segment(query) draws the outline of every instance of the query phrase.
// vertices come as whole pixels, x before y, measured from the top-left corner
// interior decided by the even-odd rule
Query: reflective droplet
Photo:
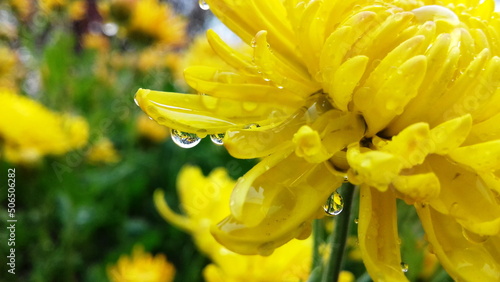
[[[354,221],[355,224],[358,224],[359,223],[359,219],[357,218],[355,218]]]
[[[326,213],[331,216],[340,214],[342,212],[343,208],[344,205],[342,196],[336,191],[330,195],[327,200],[323,207]]]
[[[480,235],[472,232],[462,227],[462,233],[464,237],[464,238],[470,242],[480,244],[486,242],[489,238],[489,236],[484,235]]]
[[[255,123],[251,123],[253,124],[249,124],[244,127],[244,129],[255,129],[259,127],[260,127],[260,125]]]
[[[185,148],[191,148],[195,146],[200,143],[201,139],[196,134],[183,132],[172,128],[171,133],[171,137],[174,143],[180,147]]]
[[[253,38],[251,42],[251,47],[255,47],[254,48],[257,46],[257,42],[256,38]]]
[[[210,137],[211,141],[215,144],[218,145],[223,145],[223,139],[225,135],[224,133],[221,133],[217,134],[211,134]]]
[[[210,8],[208,4],[207,4],[205,0],[199,0],[199,7],[203,10],[209,10]]]
[[[408,272],[409,267],[408,264],[407,264],[403,262],[401,262],[401,268],[404,273]]]
[[[344,175],[343,177],[343,181],[346,182],[350,181],[349,180],[347,175]]]
[[[148,117],[150,120],[154,120],[152,117],[148,116]]]

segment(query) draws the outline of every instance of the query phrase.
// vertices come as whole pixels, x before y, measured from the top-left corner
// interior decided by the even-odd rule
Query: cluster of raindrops
[[[200,138],[197,134],[180,131],[181,130],[172,129],[171,132],[171,138],[175,144],[182,148],[192,148],[199,144],[200,143],[202,138]],[[214,134],[210,135],[210,138],[213,143],[217,145],[223,145],[223,139],[225,135],[224,133],[220,133],[218,134]]]
[[[332,216],[340,214],[342,211],[344,206],[344,202],[342,196],[336,191],[335,190],[328,198],[326,202],[323,207],[326,214]]]

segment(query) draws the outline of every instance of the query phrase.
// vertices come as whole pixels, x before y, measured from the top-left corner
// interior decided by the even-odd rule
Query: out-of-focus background
[[[183,164],[199,165],[206,174],[215,167],[227,167],[233,177],[240,176],[253,165],[252,161],[233,160],[224,149],[206,138],[196,147],[188,150],[177,147],[170,139],[169,130],[148,119],[134,103],[133,96],[139,87],[167,91],[190,92],[182,78],[182,70],[186,64],[194,64],[191,54],[202,57],[213,57],[203,35],[208,26],[217,26],[210,12],[199,8],[197,1],[180,0],[167,2],[124,0],[95,1],[91,0],[9,0],[0,2],[0,234],[0,281],[107,281],[106,266],[115,264],[121,254],[130,254],[134,245],[140,244],[149,252],[166,254],[177,270],[176,281],[200,281],[202,268],[208,260],[196,250],[189,236],[168,224],[159,216],[153,204],[153,190],[163,188],[171,207],[178,207],[175,186],[177,173]],[[10,234],[6,228],[8,219],[16,219],[15,240],[15,275],[10,275],[7,256],[11,247],[7,242]],[[12,217],[8,211],[7,173],[9,168],[15,170],[15,212]]]
[[[172,143],[169,130],[150,120],[134,103],[133,95],[140,88],[177,92],[194,93],[183,81],[182,71],[186,66],[196,64],[218,64],[217,59],[206,42],[204,33],[207,28],[213,28],[228,42],[237,45],[239,40],[218,23],[209,10],[201,9],[197,0],[174,0],[168,1],[146,0],[2,0],[0,4],[0,220],[0,281],[108,281],[106,268],[116,264],[120,256],[131,253],[134,246],[142,245],[147,252],[165,254],[176,270],[175,281],[202,281],[202,269],[210,260],[199,252],[188,235],[164,221],[159,215],[153,203],[153,191],[158,188],[165,189],[165,198],[171,207],[177,209],[176,177],[184,164],[198,165],[206,175],[216,167],[224,167],[234,180],[255,165],[254,160],[236,160],[230,157],[222,146],[215,145],[206,137],[193,149],[183,149]],[[426,262],[423,252],[422,232],[413,210],[399,202],[402,245],[406,263],[411,267],[408,275],[411,280],[446,279],[447,275],[434,267],[435,261]],[[12,247],[8,244],[11,233],[6,228],[8,220],[17,219],[15,227],[15,275],[8,274],[8,256]],[[358,253],[351,251],[345,266],[358,277],[363,277],[364,269]],[[14,212],[9,211],[8,178],[9,169],[15,169],[15,193]],[[427,262],[430,274],[421,276]],[[354,235],[350,246],[357,245]]]

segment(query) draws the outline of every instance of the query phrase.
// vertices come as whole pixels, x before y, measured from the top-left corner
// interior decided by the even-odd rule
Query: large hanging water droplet
[[[205,0],[199,0],[199,7],[203,10],[209,10],[210,8],[208,4],[207,4]]]
[[[200,143],[201,139],[196,134],[183,132],[172,128],[171,133],[171,137],[174,143],[180,147],[185,148],[191,148],[195,146]]]
[[[326,213],[331,216],[340,214],[342,212],[344,204],[342,196],[336,191],[330,195],[327,200],[323,207]]]
[[[401,269],[404,273],[408,272],[409,267],[408,264],[407,264],[403,262],[401,262]]]
[[[218,134],[214,134],[210,135],[210,138],[213,143],[217,145],[223,145],[223,139],[225,135],[224,133],[220,133]]]

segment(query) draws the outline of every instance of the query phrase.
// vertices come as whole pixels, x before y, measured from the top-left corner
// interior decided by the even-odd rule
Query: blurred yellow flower
[[[48,14],[53,12],[61,10],[63,8],[67,5],[67,1],[65,0],[38,0],[38,6],[40,7],[41,11]]]
[[[142,0],[134,3],[127,27],[128,36],[143,42],[155,42],[173,47],[182,46],[186,41],[186,20],[174,12],[168,3],[162,3],[157,0]]]
[[[110,48],[110,44],[109,39],[105,35],[93,33],[86,33],[84,34],[83,35],[82,44],[84,48],[96,50],[102,53],[104,53],[108,52]]]
[[[89,162],[95,164],[100,164],[115,163],[119,161],[120,157],[118,153],[114,147],[112,142],[107,138],[101,138],[94,144],[88,149],[86,157]]]
[[[21,70],[19,58],[15,52],[9,48],[5,46],[0,46],[0,88],[6,88],[10,89],[15,90],[19,87],[18,84],[18,79],[20,75]]]
[[[163,254],[158,254],[153,257],[150,253],[145,253],[143,247],[135,245],[131,256],[124,255],[120,257],[116,265],[112,266],[107,269],[109,279],[113,282],[168,282],[173,281],[175,273],[175,268],[167,259]]]
[[[76,21],[81,20],[86,16],[87,10],[87,5],[86,1],[82,0],[78,0],[76,1],[72,1],[69,5],[68,10],[69,16],[72,20]]]
[[[32,163],[37,161],[42,157],[46,155],[58,155],[63,154],[69,151],[83,147],[87,143],[89,127],[86,121],[82,118],[55,113],[46,108],[41,104],[24,96],[19,95],[9,90],[5,90],[0,89],[0,100],[2,103],[0,106],[0,119],[3,121],[0,125],[0,137],[3,141],[3,152],[6,160],[13,163]]]
[[[9,0],[9,3],[13,11],[14,11],[19,15],[20,19],[25,20],[27,20],[29,16],[33,13],[34,9],[34,4],[32,0]]]
[[[137,129],[139,134],[144,137],[154,142],[161,142],[165,140],[169,135],[168,129],[154,121],[149,119],[149,117],[143,114],[140,114],[137,119]]]
[[[182,210],[186,215],[180,215],[173,212],[165,202],[163,192],[159,191],[155,192],[155,203],[162,216],[169,222],[190,233],[199,249],[207,255],[213,262],[204,269],[203,274],[206,281],[305,281],[309,275],[312,252],[312,243],[311,239],[291,241],[278,249],[271,255],[266,257],[258,256],[243,256],[228,250],[215,241],[210,232],[210,226],[219,221],[229,212],[229,197],[235,182],[228,176],[225,169],[219,168],[211,172],[206,178],[198,167],[185,166],[178,175],[177,184]]]
[[[407,281],[402,270],[396,216],[396,197],[415,206],[429,242],[444,268],[455,280],[500,281],[500,126],[500,16],[493,0],[447,0],[439,1],[383,0],[333,1],[265,0],[247,1],[225,0],[205,0],[214,14],[254,49],[248,54],[235,51],[210,30],[207,36],[212,49],[232,67],[228,68],[197,66],[185,69],[185,79],[198,93],[190,95],[141,89],[135,95],[140,107],[159,123],[182,132],[200,134],[225,134],[224,143],[229,152],[236,158],[264,158],[237,182],[231,197],[230,215],[212,229],[214,236],[230,250],[244,254],[266,253],[294,238],[305,237],[310,230],[310,224],[327,199],[344,180],[360,186],[360,204],[358,229],[359,245],[366,268],[374,281]]]

